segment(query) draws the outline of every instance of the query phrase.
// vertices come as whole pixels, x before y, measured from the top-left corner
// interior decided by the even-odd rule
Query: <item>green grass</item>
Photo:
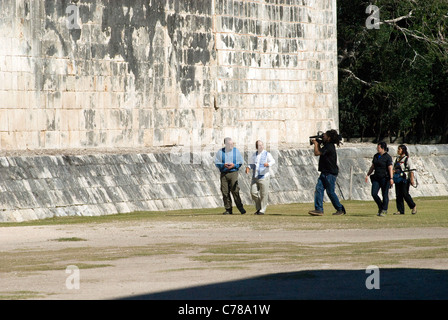
[[[58,238],[53,240],[53,241],[62,242],[73,242],[82,241],[86,241],[88,240],[77,237],[70,237],[66,238],[62,237],[64,238]]]
[[[351,243],[332,243],[305,245],[298,243],[266,243],[261,244],[245,243],[228,243],[224,245],[209,245],[192,259],[209,264],[220,264],[230,262],[241,265],[256,263],[298,264],[312,265],[327,262],[341,262],[359,265],[377,264],[382,265],[396,265],[411,260],[416,261],[432,259],[448,259],[448,239],[414,239],[403,241],[382,241]]]
[[[191,209],[156,212],[138,212],[90,217],[75,216],[71,217],[61,217],[17,223],[0,223],[0,227],[26,226],[62,225],[79,224],[128,223],[151,221],[158,222],[200,222],[222,226],[243,225],[250,223],[252,227],[260,230],[281,228],[282,229],[293,230],[297,229],[312,230],[357,228],[366,229],[392,228],[448,227],[448,197],[426,197],[414,199],[419,211],[416,215],[411,215],[408,207],[405,216],[396,216],[392,215],[396,208],[394,200],[390,201],[389,208],[389,214],[385,217],[376,217],[377,209],[373,201],[342,201],[347,210],[347,216],[332,216],[334,209],[329,202],[324,204],[325,215],[321,217],[315,217],[308,215],[308,211],[313,209],[313,203],[302,204],[269,205],[266,216],[253,216],[254,206],[246,205],[247,215],[240,215],[235,208],[236,213],[230,216],[222,216],[223,208],[203,209]]]
[[[44,271],[59,270],[65,270],[67,265],[74,264],[81,269],[112,267],[115,260],[143,256],[170,255],[183,254],[193,261],[199,262],[200,266],[193,268],[185,268],[165,270],[164,272],[175,272],[188,270],[235,269],[247,268],[255,264],[272,263],[282,265],[288,264],[309,266],[318,265],[324,263],[341,263],[362,266],[373,264],[394,266],[411,261],[422,261],[448,259],[448,239],[431,239],[415,239],[387,241],[355,242],[319,243],[305,244],[294,242],[268,242],[258,243],[229,241],[225,243],[198,244],[182,243],[175,243],[120,247],[92,247],[88,246],[53,250],[24,250],[9,252],[2,252],[2,258],[0,262],[0,274],[14,272],[22,274]]]
[[[31,291],[21,291],[1,292],[0,290],[0,300],[18,300],[33,299],[37,299],[45,297],[46,295],[37,292]]]
[[[55,270],[65,270],[67,265],[74,264],[81,269],[87,269],[113,266],[109,263],[115,260],[141,256],[168,255],[175,254],[187,249],[189,245],[175,244],[155,244],[153,245],[117,247],[98,247],[84,246],[54,250],[42,249],[34,249],[5,252],[0,252],[2,258],[0,260],[0,273],[17,272],[33,272]]]

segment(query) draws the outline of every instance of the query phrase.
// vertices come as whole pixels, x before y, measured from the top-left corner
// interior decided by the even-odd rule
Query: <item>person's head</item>
[[[382,154],[389,151],[388,146],[387,148],[387,143],[383,141],[377,144],[377,149],[378,153]]]
[[[409,156],[408,150],[406,146],[402,144],[403,145],[399,145],[397,150],[397,154],[401,156],[405,155],[408,156]]]
[[[257,140],[255,144],[255,146],[258,152],[260,152],[264,150],[264,146],[263,141],[259,140]]]
[[[336,144],[339,146],[341,142],[340,137],[337,131],[333,129],[326,131],[323,135],[323,142],[326,143],[331,143]]]
[[[230,137],[226,137],[224,140],[225,147],[228,151],[229,150],[233,149],[234,145],[233,141]]]

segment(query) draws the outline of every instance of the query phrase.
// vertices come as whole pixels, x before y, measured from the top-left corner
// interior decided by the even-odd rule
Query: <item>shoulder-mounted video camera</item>
[[[312,136],[309,137],[310,141],[310,145],[314,145],[313,144],[312,140],[315,140],[319,143],[317,144],[322,144],[323,142],[323,136],[324,132],[320,131],[319,130],[317,134],[318,135]]]
[[[310,145],[313,145],[312,140],[316,140],[319,145],[323,144],[323,138],[324,132],[322,131],[318,131],[317,135],[309,137],[310,141]],[[339,146],[339,143],[341,143],[343,139],[342,135],[338,134],[337,133],[335,130],[331,130],[334,134],[331,133],[330,136],[333,136],[331,140],[332,140],[333,143],[337,143]],[[336,141],[333,141],[334,140]]]

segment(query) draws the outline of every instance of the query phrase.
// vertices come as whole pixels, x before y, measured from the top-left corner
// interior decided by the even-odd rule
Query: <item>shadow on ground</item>
[[[300,299],[317,300],[321,299],[332,300],[372,299],[403,300],[448,300],[448,270],[416,269],[398,268],[400,269],[378,269],[380,273],[366,273],[366,270],[310,270],[294,272],[272,274],[251,278],[174,290],[127,297],[122,299],[141,300],[249,300],[253,299],[262,300],[292,300]],[[379,275],[379,289],[367,289],[366,282],[370,284],[378,284],[373,277]]]

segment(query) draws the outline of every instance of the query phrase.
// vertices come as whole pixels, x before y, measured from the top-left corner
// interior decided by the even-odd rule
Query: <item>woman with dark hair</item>
[[[372,184],[371,194],[376,203],[378,207],[378,213],[377,215],[382,217],[387,214],[389,199],[389,189],[394,185],[393,176],[393,164],[392,157],[388,153],[388,148],[386,142],[379,142],[377,145],[377,153],[373,156],[372,164],[365,178],[366,183],[368,182],[369,176]],[[380,188],[382,195],[382,201],[378,194]],[[373,176],[371,174],[374,172]]]
[[[397,157],[394,163],[394,181],[395,185],[397,212],[393,215],[404,214],[405,210],[404,203],[404,199],[412,211],[412,214],[416,214],[417,210],[416,205],[413,200],[409,193],[410,185],[414,185],[414,175],[412,162],[409,155],[406,145],[399,145],[397,151]]]

